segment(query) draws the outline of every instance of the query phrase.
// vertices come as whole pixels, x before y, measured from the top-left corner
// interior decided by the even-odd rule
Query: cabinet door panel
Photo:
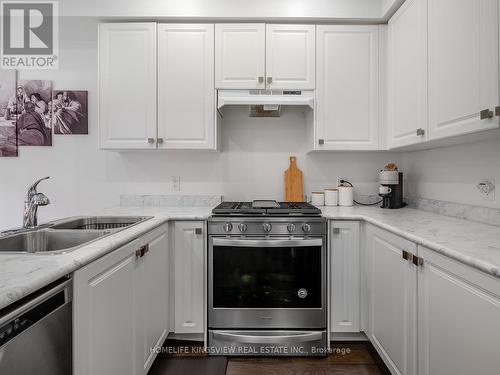
[[[430,140],[469,133],[498,127],[498,119],[480,120],[480,111],[484,109],[493,109],[499,104],[498,89],[498,0],[433,0],[428,2],[429,80],[429,122]]]
[[[498,348],[500,344],[500,280],[443,257],[430,250],[419,246],[419,256],[424,258],[424,265],[419,268],[418,280],[419,290],[419,370],[420,375],[449,374],[460,375],[497,373],[500,363],[498,356]]]
[[[252,89],[265,88],[265,24],[259,24],[242,23],[238,24],[215,24],[215,84],[217,89]],[[261,81],[258,77],[262,77]]]
[[[266,76],[267,88],[272,89],[315,89],[315,25],[278,25],[270,24],[266,26]]]
[[[148,138],[156,139],[156,84],[157,80],[156,71],[156,23],[113,23],[113,24],[99,24],[99,131],[100,147],[104,149],[156,149],[156,142],[149,143]]]
[[[427,139],[428,122],[427,111],[427,0],[408,0],[389,21],[388,32],[389,41],[388,48],[389,52],[388,67],[388,120],[389,148],[401,147],[422,142]],[[425,135],[418,135],[416,130],[421,128],[425,130]]]
[[[331,222],[330,233],[330,302],[330,332],[359,332],[360,322],[360,233],[359,222]]]
[[[410,262],[403,259],[402,254],[403,249],[416,255],[416,245],[382,230],[374,229],[369,231],[368,242],[370,283],[369,287],[370,303],[370,340],[393,373],[411,375],[416,374],[416,323],[417,307],[416,303],[417,291],[416,281],[417,275],[416,267]]]
[[[379,95],[378,30],[377,26],[318,26],[318,55],[317,62],[318,78],[317,101],[317,138],[315,142],[315,149],[322,150],[377,150],[379,146]]]
[[[162,24],[158,27],[159,101],[159,114],[158,137],[163,139],[163,143],[159,144],[159,148],[172,149],[215,149],[215,98],[214,75],[214,24]]]
[[[202,228],[202,233],[204,226],[203,222],[176,222],[174,231],[175,271],[175,333],[204,333],[204,311],[205,281],[206,275],[204,266],[205,248],[205,238],[203,234],[198,234],[196,228]]]

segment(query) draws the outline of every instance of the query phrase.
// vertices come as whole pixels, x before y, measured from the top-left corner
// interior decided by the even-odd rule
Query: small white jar
[[[338,206],[338,189],[325,189],[324,193],[325,195],[325,206]]]
[[[324,206],[325,204],[325,196],[324,192],[312,192],[311,195],[311,204],[315,206]]]
[[[353,187],[349,186],[340,186],[338,187],[339,193],[339,206],[350,207],[354,205],[354,191]]]

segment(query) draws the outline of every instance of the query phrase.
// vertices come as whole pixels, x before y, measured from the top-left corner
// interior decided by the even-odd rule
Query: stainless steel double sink
[[[94,217],[75,217],[58,220],[40,226],[32,230],[26,230],[24,229],[7,232],[0,236],[0,253],[33,253],[56,254],[69,252],[77,249],[99,239],[143,222],[152,217],[126,216],[96,216]]]

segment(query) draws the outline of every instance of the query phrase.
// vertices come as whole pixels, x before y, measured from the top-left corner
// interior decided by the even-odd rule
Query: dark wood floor
[[[373,347],[369,342],[344,342],[331,344],[337,350],[326,357],[292,357],[229,357],[226,369],[226,375],[350,375],[380,375],[390,374]],[[183,357],[182,359],[188,361],[192,358],[203,356],[197,348],[201,348],[198,343],[194,343],[179,341],[170,341],[165,343],[165,347],[190,347],[195,349],[184,352],[177,351],[173,354],[160,354],[152,368],[150,375],[167,375],[176,374],[171,369],[167,371],[168,359]],[[222,374],[221,362],[214,361],[205,365],[213,371],[207,371],[207,374]],[[198,371],[198,375],[205,375]]]

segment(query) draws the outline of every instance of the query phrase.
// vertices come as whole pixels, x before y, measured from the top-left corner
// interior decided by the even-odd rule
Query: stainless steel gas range
[[[213,214],[208,223],[209,246],[208,263],[208,343],[211,355],[291,355],[295,356],[324,355],[327,344],[326,221],[322,218],[320,210],[306,203],[280,203],[273,201],[255,201],[251,203],[241,203],[225,202],[213,210]]]

